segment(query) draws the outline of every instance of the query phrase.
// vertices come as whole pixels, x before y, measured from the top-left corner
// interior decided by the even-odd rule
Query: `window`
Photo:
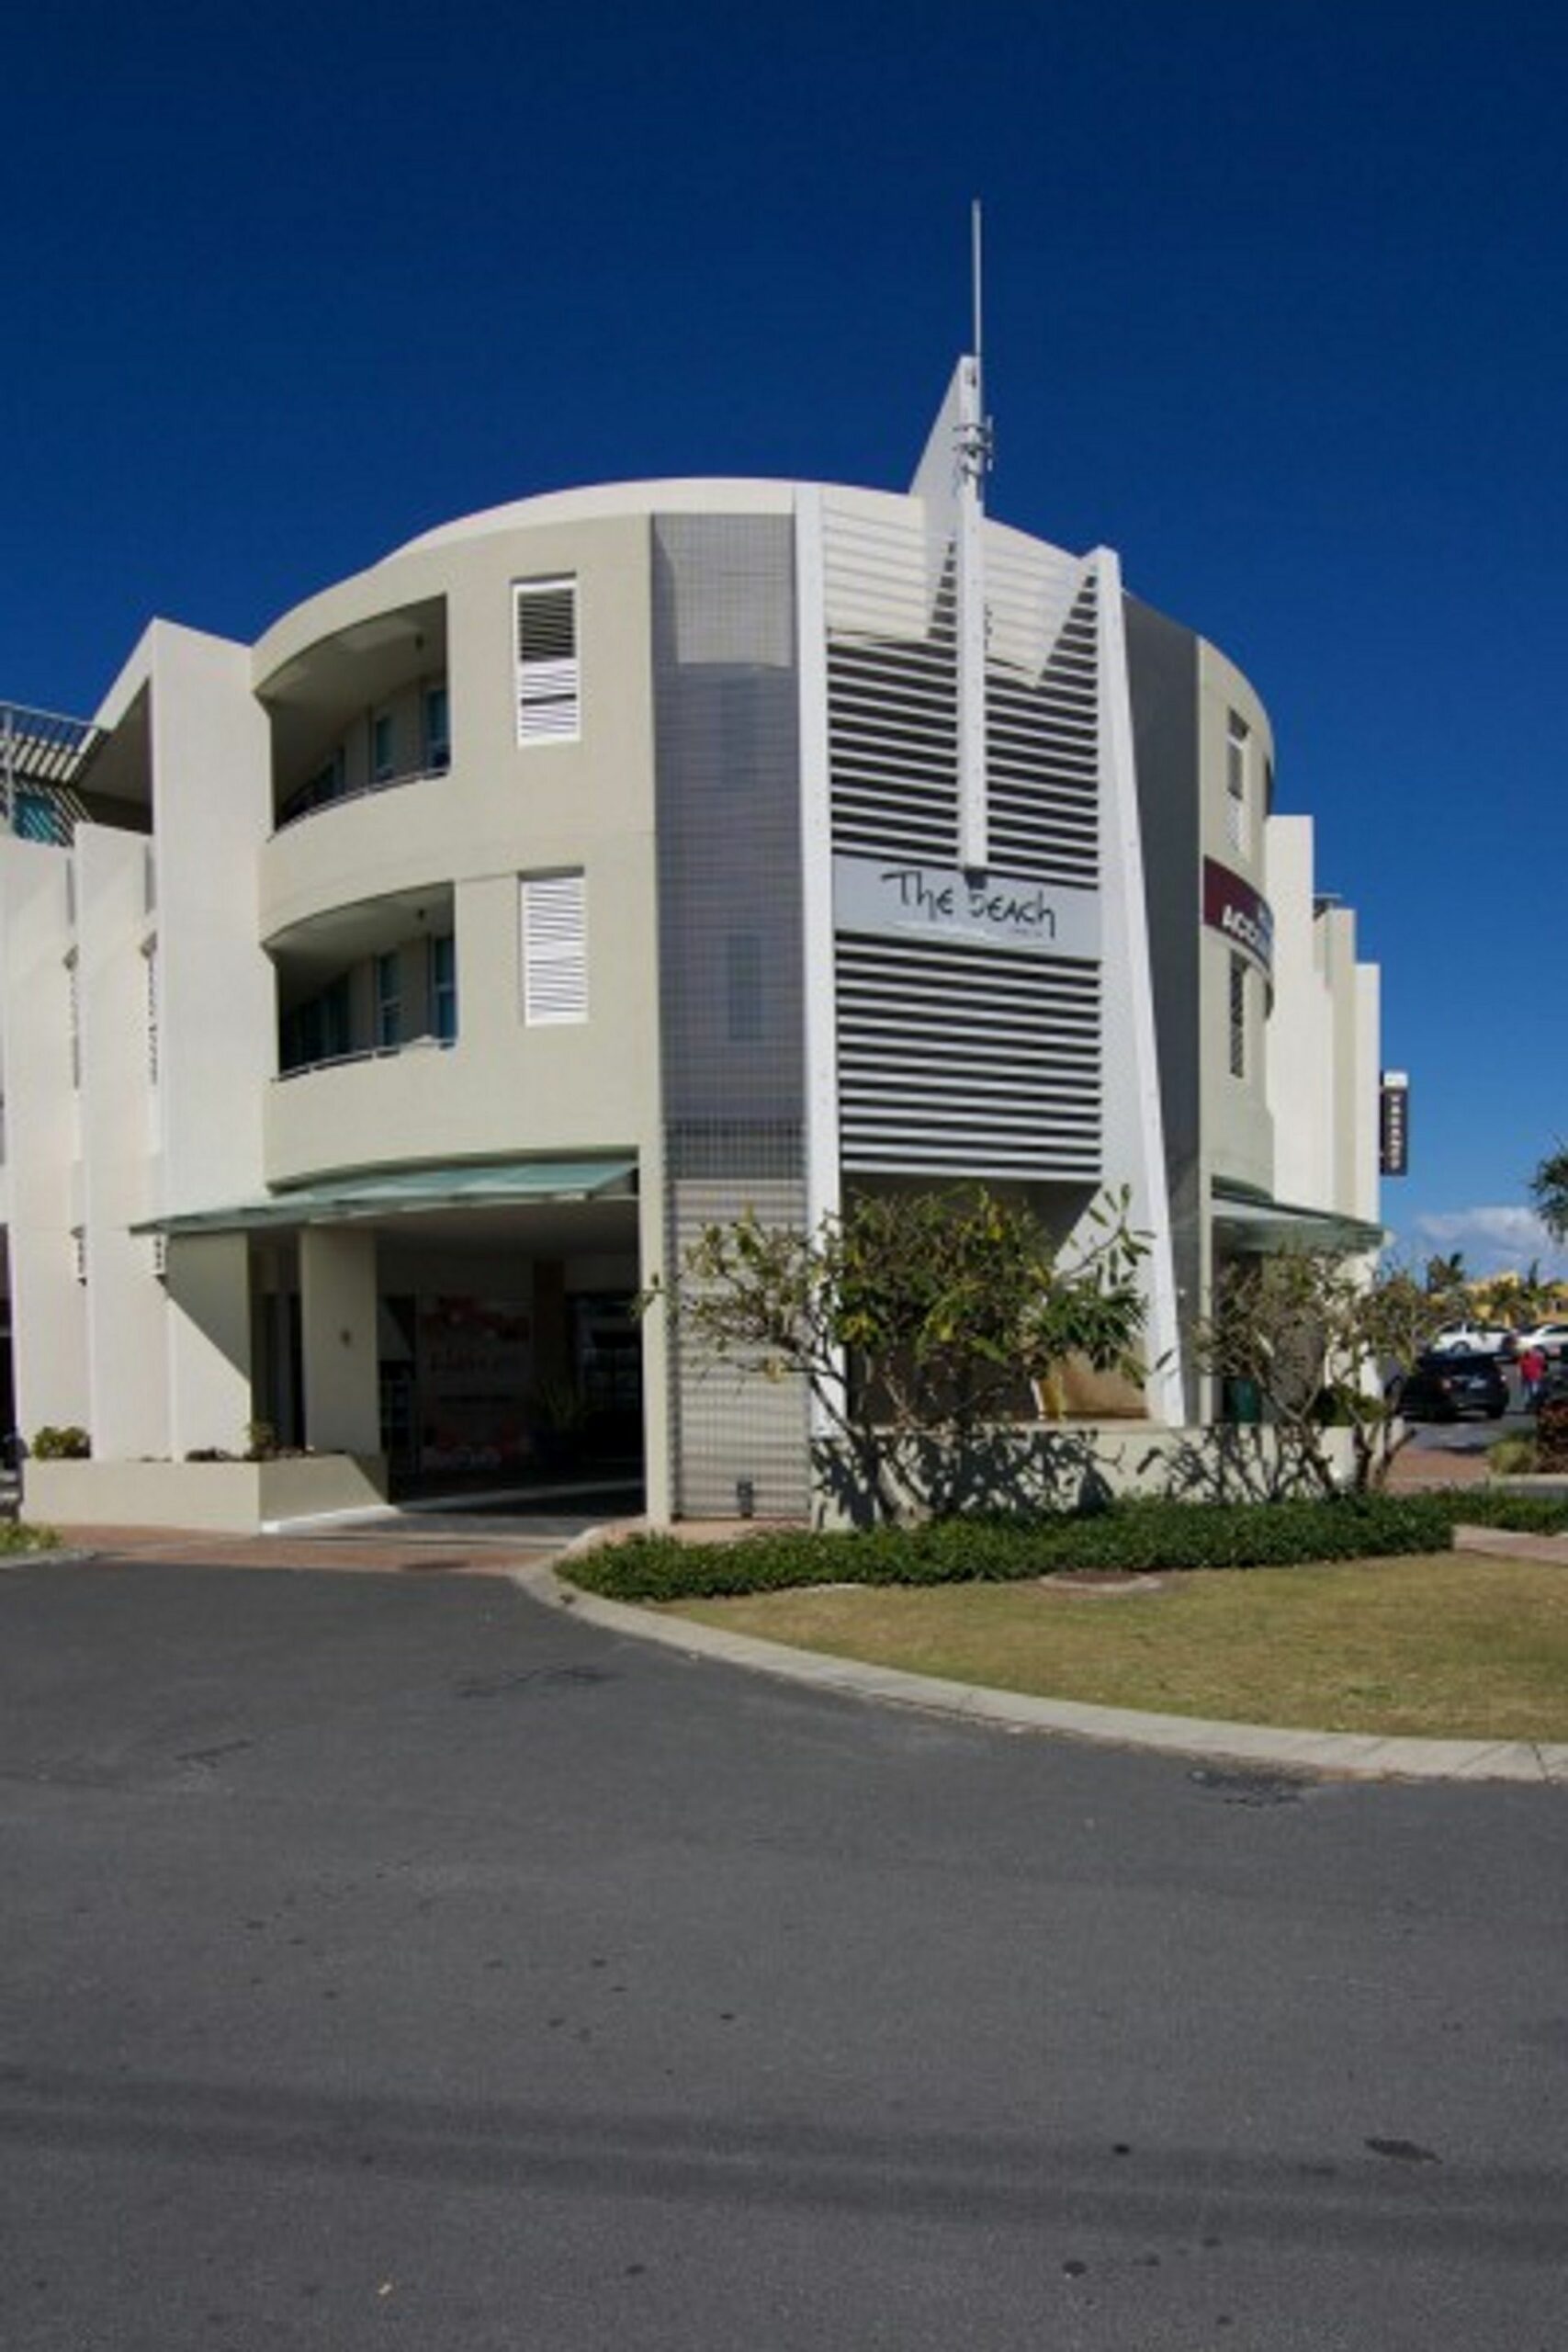
[[[303,784],[285,799],[278,811],[278,825],[286,825],[319,808],[334,802],[344,796],[346,785],[345,763],[343,748],[339,745],[307,778]]]
[[[351,1049],[352,1018],[350,978],[346,973],[283,1015],[280,1031],[280,1068],[286,1072],[311,1067],[349,1055]]]
[[[375,1039],[378,1049],[394,1049],[401,1043],[401,972],[400,954],[395,950],[375,957]]]
[[[445,1045],[456,1042],[458,1033],[458,1008],[454,933],[435,935],[430,940],[429,957],[430,1023],[433,1035]]]
[[[584,873],[577,870],[524,877],[521,884],[521,953],[523,1014],[528,1025],[555,1025],[584,1022],[588,1017]]]
[[[424,767],[429,774],[445,774],[449,766],[451,754],[448,688],[446,682],[425,687],[423,698]]]
[[[1243,1080],[1247,1074],[1247,967],[1245,960],[1234,953],[1229,958],[1229,1070],[1233,1077]]]
[[[328,984],[321,997],[323,1058],[332,1059],[345,1057],[353,1051],[353,1025],[350,974],[344,973]]]
[[[568,575],[514,583],[514,639],[516,671],[517,739],[519,745],[577,740],[580,730],[580,682],[577,635],[577,589],[575,577]]]
[[[372,784],[382,784],[390,781],[396,774],[396,740],[393,716],[390,711],[381,711],[373,715],[371,722],[370,764]]]
[[[57,816],[53,796],[46,790],[19,784],[16,788],[13,808],[13,830],[18,838],[37,842],[58,842],[67,836]]]
[[[1226,752],[1227,831],[1230,846],[1238,853],[1244,853],[1247,846],[1247,797],[1249,729],[1237,713],[1228,713]]]

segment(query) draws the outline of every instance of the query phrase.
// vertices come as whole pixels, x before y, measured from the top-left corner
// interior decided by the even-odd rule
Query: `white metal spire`
[[[981,368],[981,208],[977,198],[971,208],[974,351],[960,358],[911,487],[926,504],[932,537],[944,563],[951,550],[956,605],[960,863],[967,869],[983,869],[989,864],[985,679],[987,626],[984,568],[984,477],[990,465],[991,432],[983,406]]]

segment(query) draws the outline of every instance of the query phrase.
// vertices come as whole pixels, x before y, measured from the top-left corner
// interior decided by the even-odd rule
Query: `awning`
[[[389,1170],[280,1190],[264,1198],[225,1207],[150,1218],[133,1227],[132,1232],[175,1237],[283,1229],[375,1219],[407,1214],[636,1197],[636,1159],[613,1159],[516,1160]]]
[[[1316,1250],[1348,1255],[1379,1251],[1387,1238],[1382,1226],[1340,1214],[1274,1202],[1255,1195],[1232,1193],[1215,1185],[1213,1197],[1212,1221],[1215,1238],[1234,1248],[1272,1252],[1292,1250]]]

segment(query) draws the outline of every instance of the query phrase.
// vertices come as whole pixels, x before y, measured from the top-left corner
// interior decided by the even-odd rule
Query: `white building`
[[[1127,596],[1111,551],[1069,554],[982,516],[976,370],[964,361],[909,495],[780,481],[671,481],[542,495],[437,529],[282,616],[253,647],[154,622],[87,726],[0,718],[0,1038],[5,1095],[4,1218],[17,1430],[76,1424],[91,1434],[73,1515],[198,1519],[187,1456],[243,1449],[250,1424],[364,1464],[359,1480],[319,1467],[311,1497],[340,1503],[393,1478],[548,1472],[580,1414],[599,1455],[638,1457],[654,1515],[728,1513],[744,1481],[762,1515],[806,1509],[812,1478],[805,1400],[790,1387],[704,1377],[628,1300],[704,1221],[742,1209],[812,1225],[858,1185],[975,1179],[1021,1188],[1066,1237],[1103,1183],[1128,1184],[1149,1257],[1147,1419],[1177,1427],[1213,1409],[1183,1340],[1222,1256],[1311,1237],[1364,1248],[1377,1239],[1378,976],[1355,959],[1352,918],[1314,901],[1308,820],[1273,818],[1270,728],[1251,685],[1210,644]]]

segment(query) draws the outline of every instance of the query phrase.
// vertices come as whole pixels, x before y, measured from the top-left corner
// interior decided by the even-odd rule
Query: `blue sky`
[[[992,511],[1066,546],[1115,545],[1133,590],[1211,637],[1250,674],[1274,718],[1280,806],[1316,816],[1319,882],[1359,908],[1362,951],[1384,967],[1384,1060],[1413,1072],[1413,1173],[1384,1190],[1384,1216],[1412,1250],[1461,1247],[1476,1271],[1547,1251],[1524,1214],[1529,1168],[1568,1131],[1568,1026],[1555,978],[1568,899],[1564,630],[1568,19],[1543,6],[1113,0],[1085,6],[651,6],[263,0],[243,11],[157,0],[140,12],[59,0],[8,23],[0,219],[8,323],[0,407],[0,698],[89,712],[152,614],[248,639],[299,597],[453,514],[572,481],[682,472],[795,475],[905,487],[967,325],[968,198],[987,204],[988,392],[998,427]]]

